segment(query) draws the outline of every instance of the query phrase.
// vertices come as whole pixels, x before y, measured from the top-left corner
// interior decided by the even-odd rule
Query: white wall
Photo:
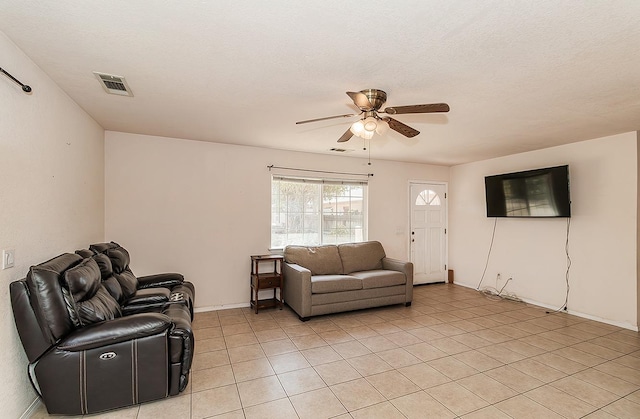
[[[357,173],[375,173],[369,180],[369,239],[382,241],[388,256],[406,259],[408,255],[407,236],[408,224],[407,193],[409,179],[448,181],[449,167],[376,161],[369,167],[365,159],[282,151],[268,149],[147,136],[107,131],[105,135],[106,148],[106,239],[120,242],[132,254],[132,270],[139,275],[178,270],[195,283],[197,291],[196,306],[201,309],[228,305],[249,304],[250,255],[268,253],[270,241],[270,172],[266,165]]]
[[[15,328],[9,294],[9,282],[25,277],[30,266],[44,261],[66,251],[73,251],[103,238],[104,234],[104,130],[67,96],[0,31],[0,53],[2,67],[34,90],[29,96],[4,75],[0,75],[0,175],[2,186],[0,190],[0,249],[16,249],[15,268],[0,271],[0,344],[4,358],[0,394],[1,417],[19,418],[36,398],[26,375],[27,360]]]
[[[489,175],[565,164],[569,164],[572,206],[569,251],[572,262],[570,273],[569,311],[631,328],[637,327],[637,206],[637,134],[633,132],[578,143],[451,167],[450,202],[450,267],[455,270],[455,282],[476,288],[480,281],[487,258],[494,220],[486,217],[484,190],[484,176]],[[566,219],[501,219],[497,220],[494,244],[483,285],[496,286],[496,274],[500,271],[503,280],[511,276],[515,279],[504,290],[516,293],[520,297],[550,307],[561,308],[565,297],[565,273],[567,263],[565,253]]]

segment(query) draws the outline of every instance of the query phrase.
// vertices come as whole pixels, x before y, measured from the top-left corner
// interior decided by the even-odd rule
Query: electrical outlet
[[[15,260],[15,249],[10,249],[6,250],[3,250],[3,254],[2,267],[3,271],[5,269],[11,268],[14,266]]]

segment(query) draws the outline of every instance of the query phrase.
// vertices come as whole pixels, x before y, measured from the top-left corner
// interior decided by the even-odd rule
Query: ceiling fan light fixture
[[[353,134],[357,136],[361,137],[365,130],[364,124],[362,120],[359,120],[352,124],[350,129]]]
[[[366,130],[362,133],[361,137],[366,140],[368,140],[372,139],[375,133],[375,131],[370,131]]]
[[[373,117],[367,117],[363,122],[364,126],[364,130],[368,132],[375,132],[377,128],[378,124],[378,121]]]
[[[382,136],[383,135],[388,131],[389,127],[388,123],[382,119],[379,119],[377,122],[376,132],[377,134]]]

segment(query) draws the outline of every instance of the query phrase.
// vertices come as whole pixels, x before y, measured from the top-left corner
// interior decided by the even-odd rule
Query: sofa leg
[[[305,317],[299,316],[299,320],[303,322],[305,322],[309,320],[309,317]]]
[[[410,302],[406,302],[405,305],[405,307],[410,307],[412,303],[411,300]]]

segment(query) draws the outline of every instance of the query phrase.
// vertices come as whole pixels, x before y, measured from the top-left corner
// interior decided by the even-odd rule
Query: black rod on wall
[[[22,83],[5,70],[1,68],[0,67],[0,72],[1,72],[7,76],[12,80],[21,86],[23,91],[26,93],[28,93],[32,92],[32,88],[29,86]]]
[[[276,166],[272,165],[268,165],[267,167],[271,172],[271,169],[281,169],[298,171],[318,173],[339,174],[344,175],[348,175],[363,176],[372,177],[375,175],[372,173],[352,173],[344,172],[326,171],[318,170],[304,169],[285,167]]]

